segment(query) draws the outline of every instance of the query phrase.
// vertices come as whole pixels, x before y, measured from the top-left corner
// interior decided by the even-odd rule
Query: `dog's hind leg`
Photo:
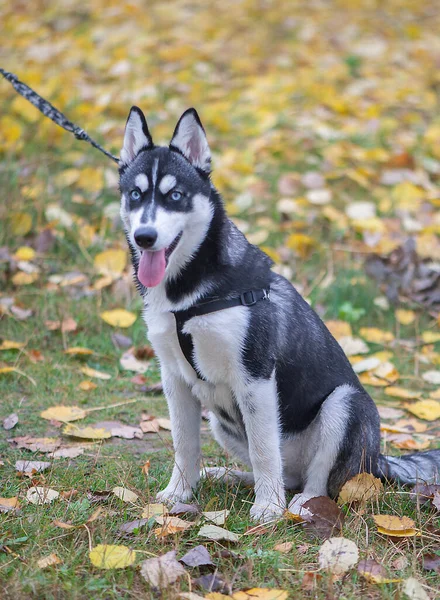
[[[224,467],[207,467],[201,471],[201,477],[208,479],[221,480],[225,482],[235,484],[240,483],[246,486],[255,486],[255,481],[253,473],[241,471]]]
[[[295,495],[290,503],[288,508],[289,512],[296,514],[304,513],[302,506],[305,502],[314,497],[328,495],[328,482],[330,474],[337,460],[340,449],[347,433],[347,429],[350,413],[350,399],[357,391],[349,385],[343,385],[336,388],[325,400],[315,420],[310,426],[310,438],[305,449],[306,457],[305,475],[304,479],[305,483],[302,493]]]

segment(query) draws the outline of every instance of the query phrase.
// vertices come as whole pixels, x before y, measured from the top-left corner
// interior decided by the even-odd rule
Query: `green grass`
[[[303,573],[318,570],[317,554],[322,541],[307,535],[300,525],[284,520],[270,527],[261,535],[245,535],[231,548],[238,557],[223,558],[218,554],[224,544],[205,541],[197,537],[198,526],[162,540],[155,538],[153,522],[130,537],[118,537],[119,526],[140,517],[143,508],[166,485],[173,464],[170,433],[144,435],[143,440],[111,440],[92,446],[79,458],[53,460],[51,469],[33,479],[18,476],[14,467],[16,459],[45,459],[43,454],[15,449],[6,439],[18,436],[59,436],[61,430],[40,417],[41,410],[56,404],[74,404],[84,408],[103,407],[132,398],[138,402],[91,413],[80,424],[90,424],[103,420],[118,420],[135,426],[144,412],[164,417],[167,413],[165,399],[144,395],[131,380],[132,374],[119,368],[120,351],[111,342],[112,329],[99,318],[100,311],[122,305],[138,314],[142,304],[129,286],[117,297],[114,287],[87,297],[73,298],[69,287],[46,288],[49,275],[77,270],[94,279],[92,257],[109,243],[123,242],[122,232],[104,222],[104,235],[84,252],[77,243],[80,226],[59,231],[54,247],[40,257],[43,278],[32,286],[13,287],[5,263],[0,273],[4,296],[14,296],[15,302],[32,309],[32,317],[23,321],[5,315],[1,317],[1,339],[27,342],[25,350],[36,349],[42,353],[45,362],[32,363],[24,350],[2,351],[1,364],[17,367],[36,382],[35,387],[30,380],[15,373],[0,375],[1,417],[16,411],[20,423],[11,431],[0,430],[1,483],[0,497],[20,496],[21,512],[0,514],[0,597],[9,599],[158,598],[177,598],[179,592],[190,589],[186,578],[160,593],[149,588],[136,567],[106,571],[93,568],[88,557],[89,545],[123,543],[139,552],[137,561],[175,549],[178,557],[200,543],[206,543],[219,573],[234,591],[251,587],[275,587],[288,590],[292,597],[336,598],[395,598],[399,584],[370,585],[353,571],[334,583],[325,572],[312,593],[302,590]],[[387,486],[378,502],[357,511],[343,507],[347,517],[342,534],[357,543],[362,557],[375,558],[386,567],[393,578],[419,577],[434,590],[440,583],[439,576],[421,570],[420,554],[438,549],[439,517],[428,507],[417,508],[409,499],[408,490]],[[327,288],[318,284],[328,269],[333,240],[325,224],[318,221],[310,233],[321,240],[321,247],[308,259],[294,262],[294,277],[308,293],[312,304],[325,319],[340,318],[341,305],[348,301],[352,308],[354,334],[363,326],[374,326],[393,331],[399,337],[415,337],[415,327],[398,328],[393,310],[382,311],[372,302],[380,291],[363,276],[361,259],[351,253],[337,252],[333,254],[334,276]],[[251,490],[220,483],[202,482],[194,498],[203,508],[232,510],[226,528],[242,534],[252,525],[248,512],[254,496]],[[392,541],[377,533],[370,514],[381,512],[411,517],[423,531],[423,536]],[[30,211],[39,228],[44,224],[45,198],[29,201],[19,195],[17,169],[11,161],[9,169],[1,174],[1,184],[15,199],[14,209]],[[42,483],[61,492],[77,491],[71,499],[59,499],[47,506],[35,506],[26,502],[26,490],[34,483]],[[99,195],[93,208],[73,205],[69,190],[63,196],[63,207],[98,224],[103,206],[115,198]],[[87,495],[122,485],[136,492],[140,499],[132,506],[114,497],[95,505]],[[98,388],[87,393],[77,388],[84,377],[79,368],[85,364],[113,375],[109,381],[97,381]],[[204,423],[203,453],[206,464],[235,465],[208,436]],[[414,353],[397,346],[393,360],[401,374],[414,374]],[[76,319],[79,328],[74,332],[48,331],[45,321],[69,317]],[[82,525],[99,506],[103,509],[101,517],[86,527],[66,531],[54,525],[54,520]],[[1,242],[13,252],[32,238],[19,239],[5,226],[1,232]],[[136,346],[145,345],[144,326],[140,318],[128,332]],[[96,354],[81,359],[63,354],[66,347],[87,346]],[[41,570],[36,561],[53,552],[61,559],[61,564]],[[386,398],[381,388],[371,388],[374,399],[394,405],[398,402]],[[291,541],[294,548],[285,555],[274,550],[275,544]],[[400,571],[390,568],[394,560],[405,555],[408,565]],[[157,382],[160,376],[153,360],[147,375],[150,382]],[[146,478],[140,467],[149,459],[152,466]],[[421,316],[418,326],[422,329],[429,323],[429,316]],[[188,570],[194,578],[205,571]]]

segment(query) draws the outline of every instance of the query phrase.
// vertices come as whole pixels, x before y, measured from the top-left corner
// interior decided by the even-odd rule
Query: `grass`
[[[175,549],[178,557],[200,543],[205,543],[213,556],[217,572],[233,590],[255,587],[275,587],[288,590],[292,598],[307,596],[318,598],[395,598],[398,584],[370,585],[353,571],[335,583],[323,572],[313,592],[302,589],[304,573],[317,570],[317,553],[322,542],[306,534],[300,525],[284,520],[260,534],[244,535],[232,549],[235,555],[221,558],[222,544],[197,538],[198,527],[158,540],[154,534],[154,522],[125,539],[117,534],[121,524],[139,518],[143,508],[167,482],[172,466],[172,446],[169,432],[145,435],[142,440],[112,440],[92,446],[76,459],[53,460],[51,469],[31,480],[18,476],[14,467],[16,459],[44,459],[44,455],[14,448],[6,439],[18,436],[59,436],[60,429],[39,417],[42,410],[55,404],[75,404],[83,408],[103,407],[135,397],[138,402],[89,414],[82,423],[89,424],[102,420],[118,420],[128,424],[138,424],[142,412],[163,416],[167,414],[165,399],[142,394],[131,380],[132,374],[119,368],[120,353],[111,340],[112,329],[99,318],[100,311],[122,304],[138,313],[141,305],[129,284],[79,298],[72,296],[72,288],[37,284],[31,286],[13,287],[5,265],[2,277],[6,286],[2,296],[13,295],[16,302],[32,309],[32,317],[22,321],[5,315],[1,319],[1,338],[26,342],[25,350],[3,351],[2,363],[15,366],[37,383],[13,373],[0,376],[1,416],[16,412],[20,423],[11,431],[0,430],[1,481],[1,497],[20,496],[21,512],[0,515],[0,572],[1,598],[10,599],[44,598],[177,598],[179,592],[190,589],[186,579],[159,593],[149,588],[136,568],[104,571],[93,568],[88,557],[89,545],[123,543],[138,551],[138,563],[145,558]],[[419,577],[432,589],[439,587],[439,576],[421,571],[421,554],[438,549],[439,518],[429,508],[416,506],[409,498],[408,490],[387,486],[379,500],[362,511],[345,508],[346,518],[342,534],[357,543],[362,557],[375,558],[388,568],[392,578]],[[308,261],[297,261],[294,278],[307,290],[314,307],[326,318],[340,318],[341,305],[348,300],[354,310],[353,330],[373,325],[413,337],[414,326],[398,331],[393,310],[383,311],[372,303],[379,292],[363,275],[358,257],[349,253],[333,253],[334,277],[329,286],[321,289],[319,282],[329,263],[330,241],[323,237],[323,247]],[[232,510],[226,526],[232,531],[244,534],[252,525],[248,517],[253,491],[216,482],[204,482],[196,492],[196,500],[203,508]],[[91,245],[85,253],[78,243],[80,226],[59,232],[54,247],[40,259],[44,282],[50,274],[77,270],[93,278],[91,259],[104,244]],[[370,514],[381,512],[412,517],[423,532],[423,536],[392,541],[377,533]],[[17,201],[13,209],[31,211],[36,222],[44,222],[45,199],[25,200],[18,193],[19,172],[12,160],[2,175],[2,185]],[[61,492],[77,491],[68,499],[59,499],[51,505],[35,506],[26,502],[25,495],[31,483],[42,483]],[[85,377],[79,370],[83,363],[113,375],[91,392],[80,391],[77,386]],[[140,498],[133,505],[124,503],[114,496],[95,504],[90,495],[122,485],[136,492]],[[97,223],[99,212],[113,197],[99,196],[97,206],[76,208],[68,191],[62,197],[63,206]],[[234,464],[210,438],[204,425],[203,453],[206,464]],[[414,372],[414,355],[398,347],[393,358],[401,374]],[[79,325],[75,332],[48,331],[45,321],[73,317]],[[83,525],[99,506],[104,510],[101,517],[86,527],[66,531],[54,525],[54,520]],[[93,349],[95,354],[85,360],[64,355],[65,348],[79,345]],[[128,333],[136,346],[145,345],[144,327],[140,318]],[[0,241],[12,251],[28,240],[15,238],[5,226]],[[54,552],[62,562],[57,566],[41,570],[36,561]],[[293,542],[293,550],[284,555],[274,550],[276,543]],[[26,350],[40,350],[45,361],[31,363]],[[151,382],[159,381],[157,366],[153,361],[146,375]],[[120,229],[112,232],[107,222],[105,237],[123,242]],[[400,569],[391,568],[394,561],[404,555],[408,564]],[[369,391],[381,402],[386,399],[379,387]],[[147,478],[140,468],[149,459],[151,466]],[[429,319],[422,316],[418,326],[423,329]],[[193,570],[194,577],[204,571]]]

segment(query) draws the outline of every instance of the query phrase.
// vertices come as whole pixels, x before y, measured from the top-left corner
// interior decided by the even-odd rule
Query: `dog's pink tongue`
[[[165,249],[155,252],[143,251],[139,264],[138,271],[138,280],[146,287],[153,287],[158,285],[162,280],[164,278],[166,265],[165,254]]]

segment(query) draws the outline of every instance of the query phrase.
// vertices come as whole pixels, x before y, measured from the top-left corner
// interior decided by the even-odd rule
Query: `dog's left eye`
[[[171,198],[173,201],[177,201],[181,199],[182,197],[182,193],[178,191],[175,191],[171,193]]]
[[[130,192],[130,198],[136,201],[140,199],[141,197],[141,195],[139,191],[135,189]]]

